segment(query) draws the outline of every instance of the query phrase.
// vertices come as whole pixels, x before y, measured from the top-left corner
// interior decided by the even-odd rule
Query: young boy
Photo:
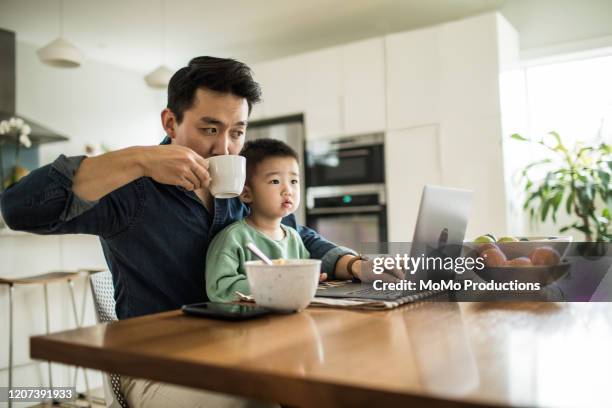
[[[253,242],[271,259],[300,259],[309,258],[309,254],[296,230],[281,224],[281,219],[295,211],[300,204],[300,190],[298,157],[295,151],[281,141],[270,139],[260,139],[246,143],[240,154],[246,158],[247,174],[245,187],[240,197],[250,208],[250,214],[245,218],[229,225],[214,238],[208,249],[206,267],[206,289],[210,301],[223,302],[236,300],[235,291],[250,295],[250,290],[244,266],[245,262],[257,259],[246,246],[249,242]]]

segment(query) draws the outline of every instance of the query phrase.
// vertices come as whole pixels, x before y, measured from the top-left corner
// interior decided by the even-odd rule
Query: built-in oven
[[[386,242],[387,238],[385,185],[376,183],[350,186],[340,186],[312,187],[307,190],[307,225],[314,229],[327,239],[339,245],[348,247],[360,252],[363,243],[372,242]]]
[[[330,140],[317,140],[307,143],[306,183],[309,187],[354,185],[359,184],[371,184],[384,183],[384,135],[380,133],[340,138]]]

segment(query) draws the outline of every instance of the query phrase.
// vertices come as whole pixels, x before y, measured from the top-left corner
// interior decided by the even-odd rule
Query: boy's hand
[[[320,274],[319,278],[319,282],[325,282],[323,281],[327,280],[327,275],[328,277],[327,273],[324,272]]]

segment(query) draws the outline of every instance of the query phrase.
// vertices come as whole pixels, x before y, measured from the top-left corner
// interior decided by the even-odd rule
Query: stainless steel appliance
[[[246,140],[253,140],[261,138],[270,138],[280,140],[290,146],[298,153],[301,173],[301,200],[302,202],[295,213],[296,218],[299,224],[304,225],[305,221],[305,181],[304,170],[305,166],[304,159],[304,134],[303,115],[294,115],[264,120],[249,122],[248,129],[246,135]]]
[[[358,251],[364,242],[387,242],[386,202],[384,164],[384,135],[379,133],[326,140],[318,140],[307,143],[307,208],[306,225],[316,230],[325,238],[338,244],[352,248]]]
[[[308,188],[307,193],[307,225],[317,231],[325,238],[336,243],[359,251],[362,244],[366,242],[386,242],[387,238],[386,205],[385,184],[362,184],[350,186],[332,186]]]
[[[379,133],[328,140],[319,140],[307,143],[307,182],[309,187],[350,185],[363,184],[384,183],[384,135]]]

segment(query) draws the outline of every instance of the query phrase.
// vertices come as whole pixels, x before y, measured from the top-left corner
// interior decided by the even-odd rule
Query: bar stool
[[[76,305],[73,280],[80,276],[80,272],[62,271],[55,271],[33,276],[18,278],[4,278],[0,277],[0,285],[4,285],[8,286],[9,292],[9,355],[8,390],[12,388],[13,350],[13,301],[14,287],[17,285],[23,285],[42,284],[44,291],[45,319],[46,334],[50,334],[49,321],[48,292],[47,287],[48,283],[65,282],[68,284],[74,317],[76,326],[80,326]],[[49,388],[53,387],[51,367],[51,362],[48,362]],[[87,380],[86,378],[86,388],[88,388]],[[11,400],[8,407],[12,406]],[[89,395],[89,388],[87,392]]]

